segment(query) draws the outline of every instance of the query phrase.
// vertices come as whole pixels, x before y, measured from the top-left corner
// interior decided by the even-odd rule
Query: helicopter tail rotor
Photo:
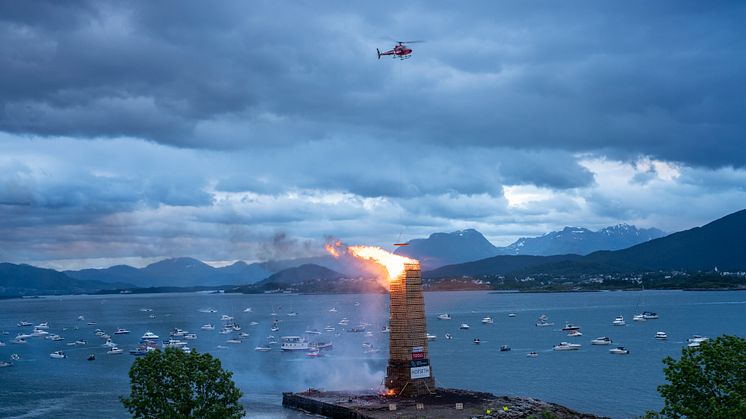
[[[377,48],[376,47],[378,58],[379,60],[381,56],[380,50]]]

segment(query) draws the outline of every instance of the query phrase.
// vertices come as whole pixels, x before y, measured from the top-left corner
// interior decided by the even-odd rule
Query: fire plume
[[[384,267],[387,271],[390,281],[398,277],[405,270],[405,264],[419,264],[417,260],[395,254],[379,247],[373,246],[346,246],[338,240],[333,244],[326,244],[325,248],[334,258],[338,258],[343,254],[347,254],[357,258],[370,261]]]

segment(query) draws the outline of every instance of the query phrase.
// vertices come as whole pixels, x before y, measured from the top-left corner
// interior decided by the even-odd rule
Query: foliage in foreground
[[[120,398],[123,404],[135,418],[241,418],[244,414],[244,409],[239,400],[242,394],[231,379],[232,373],[223,369],[219,359],[213,358],[209,353],[202,354],[192,351],[189,355],[176,348],[168,348],[164,351],[155,350],[140,358],[135,360],[129,372],[131,383],[131,395],[127,398]]]
[[[657,387],[664,400],[666,404],[661,412],[664,416],[676,418],[684,417],[695,418],[746,418],[746,340],[740,337],[724,335],[710,341],[702,342],[699,347],[684,347],[679,361],[667,356],[663,361],[665,365],[664,372],[668,383]]]

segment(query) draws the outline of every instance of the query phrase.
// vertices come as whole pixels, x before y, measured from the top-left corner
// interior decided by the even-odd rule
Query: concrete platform
[[[563,406],[531,398],[499,396],[493,394],[454,389],[438,389],[433,394],[415,398],[388,397],[371,393],[331,392],[310,389],[300,393],[283,393],[283,406],[337,419],[430,418],[526,418],[530,417],[563,419],[570,418],[597,419],[602,417],[578,412]]]

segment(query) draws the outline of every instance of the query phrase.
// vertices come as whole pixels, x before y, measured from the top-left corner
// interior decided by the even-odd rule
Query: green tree
[[[684,417],[695,418],[746,418],[746,340],[740,337],[724,335],[710,341],[702,342],[699,347],[684,347],[679,361],[667,356],[663,361],[665,365],[664,372],[668,383],[657,387],[665,401],[665,405],[661,413],[666,416],[676,418]]]
[[[164,351],[156,350],[136,360],[130,369],[131,391],[129,398],[120,398],[123,404],[135,418],[241,418],[244,414],[244,409],[239,400],[242,394],[231,379],[232,373],[223,369],[219,359],[213,358],[209,353],[202,354],[192,351],[189,355],[176,348],[168,348]]]

